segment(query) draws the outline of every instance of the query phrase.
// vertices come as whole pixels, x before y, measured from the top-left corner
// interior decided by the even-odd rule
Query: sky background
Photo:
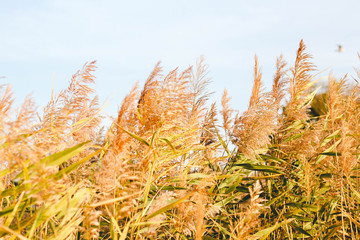
[[[209,76],[212,80],[208,90],[215,91],[212,100],[218,102],[225,87],[232,97],[231,106],[243,112],[247,107],[251,91],[254,60],[255,53],[258,55],[263,72],[263,80],[266,86],[270,88],[275,70],[276,57],[282,53],[289,64],[293,64],[299,41],[303,38],[319,70],[331,69],[338,78],[347,73],[356,76],[353,67],[360,67],[357,53],[360,49],[360,1],[305,0],[301,1],[269,0],[250,1],[240,0],[149,0],[145,1],[99,0],[0,0],[0,69],[1,83],[11,83],[15,94],[17,104],[23,101],[26,95],[31,93],[40,107],[44,106],[50,98],[53,80],[55,75],[55,91],[57,92],[66,87],[72,75],[88,61],[97,60],[96,81],[95,89],[101,100],[109,99],[110,103],[104,111],[114,116],[123,98],[137,81],[144,82],[156,63],[160,60],[165,72],[177,67],[184,69],[190,65],[194,65],[199,56],[204,55],[209,68]],[[342,53],[336,52],[337,44],[342,44],[346,50]],[[321,76],[327,76],[330,70],[325,70]]]

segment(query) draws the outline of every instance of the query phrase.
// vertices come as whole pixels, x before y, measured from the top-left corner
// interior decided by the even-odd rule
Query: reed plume
[[[264,93],[261,80],[262,74],[258,62],[257,56],[255,56],[254,83],[252,93],[248,110],[241,115],[238,114],[235,118],[232,135],[233,137],[232,142],[237,145],[238,151],[246,155],[247,157],[254,158],[260,148],[271,142],[269,137],[274,131],[276,126],[277,108],[273,103],[271,99],[271,94]]]
[[[291,75],[289,79],[290,86],[289,87],[290,100],[286,105],[285,114],[288,121],[294,121],[299,120],[306,119],[307,115],[309,99],[304,96],[307,96],[307,91],[312,84],[312,81],[314,77],[311,72],[315,70],[315,66],[310,62],[311,58],[311,55],[305,52],[306,47],[302,39],[298,49],[294,67],[291,70]]]

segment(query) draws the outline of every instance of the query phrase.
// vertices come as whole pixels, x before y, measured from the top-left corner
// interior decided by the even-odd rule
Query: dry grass
[[[339,80],[329,75],[328,92],[316,96],[312,89],[316,76],[315,67],[301,40],[294,66],[287,69],[282,55],[277,60],[272,89],[267,93],[263,87],[261,67],[255,56],[254,84],[248,110],[241,114],[230,107],[230,98],[225,89],[221,103],[221,110],[209,102],[207,68],[201,57],[196,66],[181,71],[177,68],[164,76],[159,62],[141,89],[136,85],[124,99],[113,123],[106,131],[101,130],[101,107],[93,90],[95,62],[88,63],[72,77],[68,88],[53,96],[42,112],[38,111],[30,96],[18,110],[13,108],[13,98],[10,86],[0,86],[0,237],[6,239],[231,239],[360,239],[360,224],[359,159],[360,129],[359,86],[350,86],[346,76]],[[315,117],[309,113],[317,113]]]

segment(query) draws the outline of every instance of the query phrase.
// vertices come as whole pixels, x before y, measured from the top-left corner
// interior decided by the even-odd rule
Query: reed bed
[[[13,96],[10,85],[2,85],[0,92],[0,239],[208,239],[360,239],[359,147],[360,143],[359,86],[350,84],[347,75],[340,80],[328,75],[328,90],[318,95],[314,87],[318,79],[316,67],[301,40],[294,65],[289,68],[281,55],[277,60],[272,89],[266,92],[263,86],[261,68],[255,56],[254,82],[249,108],[242,113],[230,107],[230,98],[225,89],[220,106],[209,102],[207,66],[201,58],[195,66],[181,71],[177,68],[165,75],[158,63],[141,89],[137,84],[124,99],[112,124],[107,129],[101,128],[102,108],[93,90],[95,62],[88,63],[71,78],[68,88],[53,96],[41,112],[29,96],[18,110],[13,108]]]

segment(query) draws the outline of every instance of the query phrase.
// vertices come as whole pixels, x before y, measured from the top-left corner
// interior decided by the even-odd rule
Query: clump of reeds
[[[181,71],[177,68],[165,75],[158,63],[142,88],[136,85],[124,99],[111,126],[105,130],[100,129],[102,108],[93,90],[95,62],[88,63],[71,78],[68,88],[58,94],[54,93],[43,111],[38,110],[30,96],[19,109],[13,109],[13,96],[9,85],[0,86],[0,238],[8,239],[233,239],[358,239],[360,223],[358,208],[360,203],[358,150],[360,142],[359,103],[359,87],[350,84],[347,76],[339,80],[329,74],[328,91],[317,95],[313,87],[317,75],[310,56],[306,51],[305,44],[301,40],[294,65],[288,69],[282,55],[277,60],[272,89],[267,92],[262,85],[262,73],[258,60],[255,56],[254,85],[248,109],[241,114],[230,107],[230,98],[225,89],[220,111],[215,103],[209,103],[207,68],[201,57],[195,66]]]

